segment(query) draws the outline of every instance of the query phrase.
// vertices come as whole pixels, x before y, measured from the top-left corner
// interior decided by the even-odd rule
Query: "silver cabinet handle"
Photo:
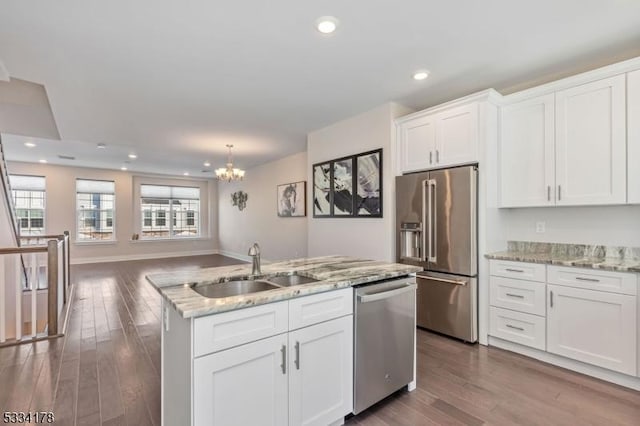
[[[423,279],[435,281],[445,283],[463,286],[464,286],[468,285],[466,281],[462,281],[446,279],[442,278],[424,275],[417,273],[416,275],[418,279]]]
[[[558,200],[561,200],[561,185],[558,185]]]
[[[553,305],[553,291],[550,291],[550,306],[552,309]]]
[[[358,295],[357,299],[358,303],[367,303],[376,301],[384,299],[398,295],[407,292],[415,290],[417,286],[414,284],[409,283],[401,287],[392,289],[387,291],[384,291],[367,295]]]
[[[439,150],[436,150],[436,163],[439,163]]]
[[[506,268],[505,269],[506,271],[511,272],[524,273],[525,271],[520,269]]]
[[[524,299],[524,296],[523,295],[519,295],[510,293],[506,293],[506,296],[517,298]]]
[[[433,153],[434,152],[430,151],[429,156],[429,163],[432,164],[433,162]]]
[[[579,277],[575,277],[575,279],[580,281],[595,282],[600,282],[600,280],[598,279],[593,278],[581,277],[577,276]]]
[[[300,368],[300,343],[297,341],[296,340],[295,347],[295,358],[294,362],[297,370],[301,369]]]
[[[547,187],[547,198],[549,202],[550,200],[550,192],[551,188],[549,184]]]
[[[281,349],[282,361],[281,366],[282,374],[286,374],[286,345],[282,345]]]
[[[513,329],[519,330],[520,331],[524,331],[524,328],[515,326],[508,324],[506,324],[506,327]]]

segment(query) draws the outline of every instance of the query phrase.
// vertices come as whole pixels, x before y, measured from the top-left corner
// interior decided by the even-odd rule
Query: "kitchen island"
[[[410,276],[421,268],[342,256],[326,256],[274,263],[263,266],[260,276],[252,275],[250,264],[151,275],[147,278],[163,297],[162,364],[162,416],[164,425],[201,425],[250,424],[259,425],[342,424],[344,417],[353,411],[353,286]],[[273,277],[304,277],[313,281],[305,284],[278,286],[268,290],[217,298],[205,297],[201,287],[214,288],[232,281],[279,280]]]

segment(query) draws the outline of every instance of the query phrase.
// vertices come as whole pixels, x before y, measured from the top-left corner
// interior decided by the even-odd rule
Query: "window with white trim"
[[[45,235],[45,228],[44,224],[45,214],[45,178],[40,176],[14,175],[9,175],[9,182],[21,236],[30,236]]]
[[[141,239],[155,239],[199,237],[200,233],[200,189],[195,187],[165,186],[157,185],[140,185],[141,205]]]
[[[115,210],[115,183],[111,181],[76,179],[77,234],[76,241],[104,241],[115,240],[114,224]]]

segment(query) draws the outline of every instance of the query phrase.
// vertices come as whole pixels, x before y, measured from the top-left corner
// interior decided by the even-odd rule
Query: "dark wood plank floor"
[[[144,278],[147,273],[238,263],[234,260],[218,256],[195,257],[73,266],[75,290],[67,335],[62,339],[0,349],[0,411],[54,410],[58,425],[160,425],[160,297]],[[640,393],[584,376],[498,349],[467,345],[441,336],[418,331],[418,389],[412,393],[399,392],[363,413],[346,421],[350,425],[473,425],[488,424],[511,425],[640,425]]]

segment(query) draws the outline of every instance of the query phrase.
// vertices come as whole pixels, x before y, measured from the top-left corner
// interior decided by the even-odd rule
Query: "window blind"
[[[10,188],[13,190],[41,191],[45,191],[45,178],[40,176],[16,175],[9,175]]]
[[[189,199],[198,200],[200,197],[200,189],[196,187],[165,186],[156,185],[140,185],[140,193],[141,197],[146,198],[179,199]]]
[[[114,194],[115,190],[115,183],[112,181],[92,180],[78,179],[76,181],[76,188],[78,193],[83,193]]]

